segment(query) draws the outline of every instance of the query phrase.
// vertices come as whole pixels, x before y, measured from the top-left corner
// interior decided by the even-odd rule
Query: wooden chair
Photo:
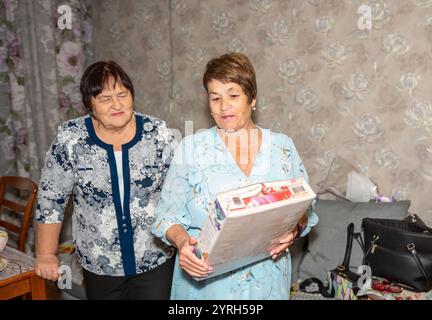
[[[32,211],[36,198],[38,188],[37,184],[28,178],[16,176],[2,176],[0,179],[0,214],[4,207],[10,210],[8,211],[15,214],[21,219],[21,225],[16,225],[0,219],[0,227],[4,227],[8,231],[12,232],[18,235],[18,242],[17,249],[24,252],[25,246],[25,241],[27,236],[27,232],[31,222]],[[5,192],[10,189],[14,189],[18,191],[19,196],[26,191],[28,191],[27,204],[23,205],[15,201],[5,199]]]

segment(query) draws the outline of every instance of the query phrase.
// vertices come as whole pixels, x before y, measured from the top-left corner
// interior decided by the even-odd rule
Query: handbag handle
[[[431,287],[431,279],[429,275],[426,271],[421,261],[419,256],[418,256],[416,248],[414,243],[411,243],[407,245],[407,248],[413,256],[414,260],[419,268],[421,272],[425,278],[428,289],[429,288]]]
[[[307,287],[315,283],[318,287],[318,291],[322,296],[327,297],[335,297],[335,288],[331,285],[325,286],[321,280],[316,278],[308,278],[301,283],[299,287],[300,291],[304,292],[308,292]],[[341,272],[346,272],[350,273],[349,266],[350,259],[351,255],[352,245],[355,234],[354,233],[354,224],[350,223],[347,228],[347,235],[346,248],[344,257],[343,262],[338,268]],[[331,291],[329,292],[330,287],[331,287]]]
[[[349,269],[349,264],[351,255],[353,239],[354,237],[354,224],[352,223],[350,223],[347,228],[347,235],[346,248],[344,257],[342,265],[345,269]]]

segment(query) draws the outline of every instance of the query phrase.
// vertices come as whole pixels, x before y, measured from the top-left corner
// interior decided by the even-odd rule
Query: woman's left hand
[[[278,258],[284,254],[289,251],[289,247],[291,246],[295,239],[298,231],[297,228],[291,232],[287,235],[282,237],[279,242],[280,243],[272,245],[269,249],[269,253],[273,260],[277,260]]]
[[[289,248],[292,244],[297,238],[298,234],[298,232],[301,232],[306,226],[308,222],[308,215],[305,213],[301,218],[298,223],[296,228],[294,230],[287,234],[282,236],[278,243],[275,243],[271,245],[269,249],[269,253],[273,260],[276,260],[282,255],[289,251]]]

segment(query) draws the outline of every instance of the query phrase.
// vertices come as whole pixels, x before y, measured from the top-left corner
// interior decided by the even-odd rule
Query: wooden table
[[[46,300],[45,280],[36,275],[34,269],[35,259],[16,249],[7,246],[0,254],[0,256],[8,261],[7,267],[2,271],[0,271],[0,300],[12,299],[12,298],[24,295],[26,299],[37,300]]]

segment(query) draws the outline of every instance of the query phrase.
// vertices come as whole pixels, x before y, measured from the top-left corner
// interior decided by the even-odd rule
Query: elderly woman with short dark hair
[[[291,276],[291,261],[288,249],[295,239],[308,233],[311,227],[317,223],[318,217],[312,210],[308,210],[300,221],[296,230],[283,237],[278,244],[269,249],[269,258],[246,266],[230,272],[200,281],[196,281],[191,277],[204,277],[212,273],[212,267],[195,256],[194,249],[200,231],[207,216],[217,219],[214,201],[218,192],[256,183],[303,177],[307,179],[307,173],[292,140],[288,136],[258,127],[252,119],[252,113],[256,108],[257,88],[254,68],[246,56],[239,53],[232,53],[223,55],[208,62],[203,78],[203,84],[208,96],[210,111],[216,126],[183,139],[175,154],[165,181],[160,200],[156,212],[156,222],[153,226],[153,233],[166,243],[175,246],[178,250],[178,259],[174,272],[171,299],[288,299],[290,294]]]
[[[55,255],[57,247],[65,209],[69,196],[73,194],[73,237],[79,262],[83,266],[86,291],[89,299],[168,299],[170,290],[173,265],[173,250],[154,237],[150,231],[155,220],[154,211],[172,155],[173,137],[163,121],[133,110],[134,90],[131,80],[124,70],[113,61],[102,61],[89,66],[83,74],[80,87],[83,102],[89,114],[63,123],[47,154],[41,176],[36,216],[37,224],[36,273],[43,278],[55,280],[59,277],[58,270],[59,264]]]

